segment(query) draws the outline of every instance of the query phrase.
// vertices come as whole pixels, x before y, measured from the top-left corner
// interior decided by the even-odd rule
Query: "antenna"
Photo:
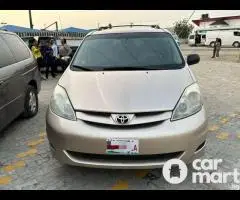
[[[61,19],[59,14],[59,20],[61,28],[62,31],[62,24]]]

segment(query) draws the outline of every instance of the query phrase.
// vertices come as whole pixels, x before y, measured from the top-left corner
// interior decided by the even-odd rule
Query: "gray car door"
[[[0,35],[0,131],[12,120],[7,117],[7,108],[9,104],[8,93],[8,88],[11,80],[12,74],[11,70],[10,70],[14,64],[16,62],[12,53],[1,36],[1,32]]]
[[[7,33],[9,34],[2,34],[2,37],[12,53],[16,61],[13,65],[9,67],[9,74],[10,78],[9,80],[7,96],[6,97],[9,104],[7,108],[7,119],[12,120],[22,113],[24,109],[24,104],[26,88],[25,77],[26,79],[25,72],[27,72],[32,66],[32,61],[30,52],[28,48],[24,42],[15,34]]]

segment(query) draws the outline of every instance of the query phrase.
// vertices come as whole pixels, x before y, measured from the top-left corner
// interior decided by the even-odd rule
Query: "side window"
[[[24,42],[15,35],[11,34],[3,34],[3,37],[6,42],[8,45],[10,49],[13,53],[15,57],[17,62],[19,62],[27,59],[31,56],[30,55],[28,48],[25,46]]]
[[[234,34],[234,36],[240,36],[240,31],[235,31]]]
[[[194,39],[194,35],[190,35],[189,39]]]
[[[1,34],[0,37],[0,68],[10,65],[14,63],[15,63],[14,57],[12,53],[8,47],[5,42],[1,37]]]

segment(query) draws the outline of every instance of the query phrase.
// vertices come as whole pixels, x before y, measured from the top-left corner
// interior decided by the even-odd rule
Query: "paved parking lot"
[[[162,176],[161,170],[115,170],[97,169],[63,166],[51,156],[45,132],[45,114],[52,91],[58,79],[51,79],[42,83],[42,89],[39,97],[40,109],[37,116],[29,120],[18,119],[11,124],[7,129],[0,134],[0,189],[101,189],[194,189],[237,189],[240,185],[235,185],[231,179],[227,184],[192,184],[190,174],[183,183],[176,185],[171,185],[166,182]],[[199,82],[203,95],[209,118],[209,133],[207,141],[207,148],[204,158],[216,158],[223,159],[218,171],[232,172],[234,168],[240,168],[240,158],[239,156],[240,148],[240,63],[236,63],[240,51],[232,49],[231,50],[223,49],[221,53],[221,58],[215,59],[211,59],[211,49],[195,48],[183,47],[184,54],[195,53],[199,53],[201,57],[201,61],[199,65],[194,65],[192,68]]]

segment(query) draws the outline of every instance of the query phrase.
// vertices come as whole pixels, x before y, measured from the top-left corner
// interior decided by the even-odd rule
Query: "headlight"
[[[171,121],[182,119],[192,115],[200,111],[202,107],[202,101],[200,91],[198,84],[195,83],[186,88],[179,101],[173,112]]]
[[[71,120],[76,120],[75,112],[74,111],[72,106],[70,102],[67,94],[65,90],[65,89],[58,85],[57,85],[54,90],[53,94],[50,101],[50,107],[52,111],[53,112],[57,115],[64,118]]]

